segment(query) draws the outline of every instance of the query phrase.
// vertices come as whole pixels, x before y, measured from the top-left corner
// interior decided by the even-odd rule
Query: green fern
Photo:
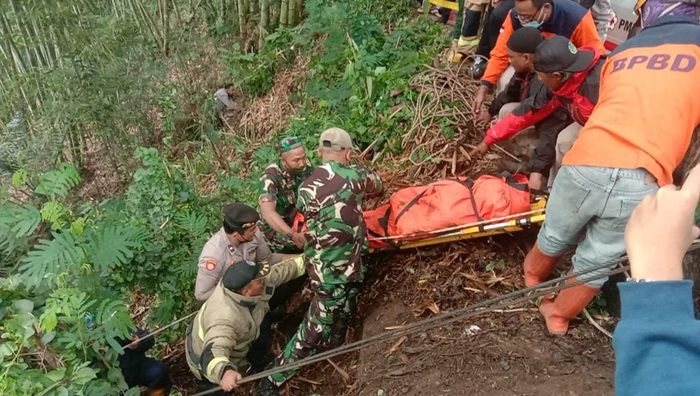
[[[83,250],[79,247],[73,235],[67,232],[61,233],[54,232],[52,240],[42,239],[35,246],[21,261],[19,269],[24,283],[30,288],[39,286],[46,282],[49,285],[53,285],[56,280],[56,275],[66,272],[70,267],[78,264],[83,261],[84,255]]]
[[[39,183],[35,189],[35,193],[49,198],[53,200],[59,197],[65,197],[71,189],[79,184],[81,179],[77,169],[71,164],[65,163],[61,163],[57,169],[46,172],[40,177]]]
[[[176,224],[183,228],[190,234],[194,236],[206,234],[207,230],[207,217],[203,214],[188,210],[183,213],[178,213],[175,217]]]
[[[11,215],[14,223],[12,230],[17,238],[22,238],[31,235],[37,228],[41,220],[41,214],[37,208],[29,205],[22,206],[14,205],[5,205],[10,207],[6,208],[8,209],[2,208],[2,212]],[[1,215],[7,220],[9,218]],[[1,219],[0,222],[4,222]]]
[[[41,219],[50,224],[52,229],[56,230],[65,228],[71,216],[71,211],[60,203],[52,200],[44,203],[41,209]]]
[[[24,169],[19,169],[13,173],[11,178],[13,187],[18,188],[25,186],[28,182],[29,181],[29,177],[28,172]]]
[[[134,251],[143,246],[146,237],[142,229],[123,225],[118,225],[96,230],[92,234],[87,236],[88,242],[86,248],[87,255],[90,261],[97,267],[103,269],[111,268],[116,265],[126,265],[133,256]]]
[[[102,301],[97,312],[96,319],[101,328],[104,332],[106,342],[116,350],[121,350],[121,347],[117,340],[130,337],[128,336],[134,328],[128,309],[123,301],[106,298]]]

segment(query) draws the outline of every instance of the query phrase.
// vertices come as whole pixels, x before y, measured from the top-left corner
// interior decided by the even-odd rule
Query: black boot
[[[266,377],[259,381],[258,385],[255,391],[255,396],[280,396],[279,388]]]

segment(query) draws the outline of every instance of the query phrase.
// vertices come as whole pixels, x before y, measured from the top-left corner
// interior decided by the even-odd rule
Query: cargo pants
[[[341,345],[344,341],[350,315],[354,309],[357,296],[359,292],[359,283],[337,284],[320,283],[312,280],[311,285],[314,295],[304,318],[297,331],[287,344],[282,353],[275,360],[275,367],[297,361],[323,350],[330,349]],[[297,374],[298,370],[291,370],[270,376],[269,379],[278,386]]]

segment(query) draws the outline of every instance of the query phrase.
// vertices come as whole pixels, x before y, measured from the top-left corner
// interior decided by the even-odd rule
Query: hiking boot
[[[477,36],[467,37],[461,36],[458,40],[456,39],[452,40],[452,45],[447,57],[449,62],[454,63],[458,63],[462,62],[478,44],[478,40],[479,40]]]
[[[475,60],[470,69],[471,74],[474,79],[480,80],[483,76],[485,72],[486,68],[488,64],[488,59],[481,56],[477,56]]]
[[[570,320],[575,319],[579,314],[597,294],[600,289],[591,287],[585,284],[582,284],[561,290],[554,300],[548,299],[543,299],[538,309],[545,319],[548,332],[552,335],[565,335],[568,330]],[[573,278],[566,281],[572,282]]]
[[[261,379],[256,388],[255,392],[255,396],[279,396],[280,394],[279,389],[268,377]]]
[[[536,242],[532,249],[528,253],[524,260],[523,266],[524,274],[524,282],[526,287],[532,287],[545,281],[558,261],[560,256],[555,257],[546,255],[541,251]]]
[[[462,61],[463,55],[458,53],[457,49],[458,47],[458,40],[453,38],[450,49],[448,53],[447,58],[448,62],[453,63],[459,63]]]

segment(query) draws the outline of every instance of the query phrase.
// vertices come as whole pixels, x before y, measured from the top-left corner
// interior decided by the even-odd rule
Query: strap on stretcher
[[[463,229],[441,235],[429,236],[425,238],[417,239],[412,238],[405,240],[385,240],[384,242],[392,241],[387,247],[381,248],[370,248],[370,254],[376,251],[399,250],[428,246],[457,241],[480,238],[501,234],[522,231],[525,227],[535,224],[543,222],[545,218],[544,209],[542,212],[523,218],[518,218],[492,224],[468,226]],[[531,211],[545,208],[546,204],[546,198],[540,197],[529,206]]]

